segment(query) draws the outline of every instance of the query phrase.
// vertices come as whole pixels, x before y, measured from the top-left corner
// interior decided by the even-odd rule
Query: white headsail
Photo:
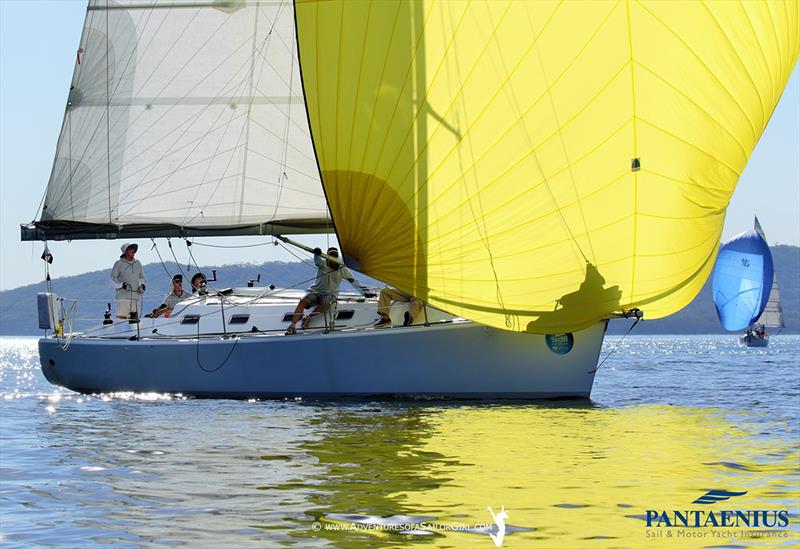
[[[777,278],[775,276],[766,307],[755,323],[770,328],[782,328],[785,326],[783,316],[780,294]]]
[[[261,234],[273,232],[326,232],[332,229],[311,143],[297,59],[292,1],[90,0],[70,89],[69,99],[40,219],[34,227],[23,228],[23,238],[80,238],[103,236],[161,236],[197,234]]]

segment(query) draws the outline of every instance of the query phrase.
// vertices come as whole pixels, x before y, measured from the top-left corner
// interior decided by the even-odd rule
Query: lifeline
[[[665,511],[646,510],[647,527],[739,527],[743,526],[756,528],[761,527],[773,528],[778,527],[787,527],[789,523],[788,510],[759,510],[735,511],[731,510],[713,511],[692,510],[683,512],[675,510],[669,512]]]

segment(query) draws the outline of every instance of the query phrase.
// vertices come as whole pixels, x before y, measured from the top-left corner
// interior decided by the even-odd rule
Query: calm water
[[[49,385],[40,373],[35,339],[0,339],[0,391],[3,395],[0,428],[0,541],[5,546],[133,547],[163,545],[213,547],[495,547],[482,525],[493,525],[488,505],[496,514],[503,505],[509,517],[504,547],[774,547],[800,544],[800,336],[775,336],[769,349],[742,349],[733,336],[629,337],[598,372],[592,402],[568,401],[532,404],[490,404],[431,402],[247,402],[180,399],[154,395],[81,396]],[[698,509],[690,503],[712,488],[748,492],[716,508],[741,509],[789,509],[792,524],[778,537],[753,539],[739,529],[696,529],[702,538],[653,538],[643,519],[646,510]],[[619,342],[619,337],[608,337],[604,353]],[[408,525],[423,522],[427,526],[412,530]]]

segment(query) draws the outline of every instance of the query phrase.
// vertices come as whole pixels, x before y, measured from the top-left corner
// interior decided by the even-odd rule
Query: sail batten
[[[701,3],[656,2],[392,1],[364,5],[355,0],[295,1],[300,61],[310,124],[322,178],[343,251],[363,271],[445,310],[499,328],[545,334],[576,330],[630,307],[642,307],[646,318],[660,318],[681,309],[695,297],[712,270],[730,196],[796,62],[799,49],[797,2]]]
[[[174,1],[90,0],[76,61],[67,107],[41,215],[34,223],[37,230],[22,230],[23,238],[91,238],[98,234],[126,236],[143,233],[149,236],[252,234],[272,233],[274,227],[289,227],[291,232],[329,232],[332,226],[319,177],[299,78],[292,1]]]

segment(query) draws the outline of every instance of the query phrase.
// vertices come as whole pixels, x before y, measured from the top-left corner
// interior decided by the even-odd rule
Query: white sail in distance
[[[126,236],[169,236],[199,234],[268,234],[274,232],[328,232],[332,229],[310,138],[297,58],[292,1],[90,0],[55,158],[39,221],[27,238],[80,238]]]
[[[770,328],[782,328],[785,326],[783,316],[783,314],[777,277],[774,277],[773,283],[766,307],[755,323]]]

